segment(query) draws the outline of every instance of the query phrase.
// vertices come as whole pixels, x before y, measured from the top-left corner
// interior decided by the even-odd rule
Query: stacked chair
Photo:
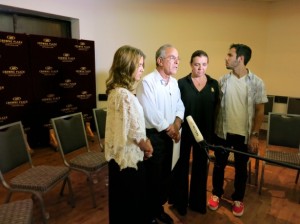
[[[0,179],[4,188],[6,188],[8,192],[5,203],[9,202],[13,192],[26,192],[31,194],[33,198],[39,201],[43,217],[43,222],[46,223],[49,218],[49,214],[46,211],[44,203],[43,194],[49,191],[60,183],[62,183],[60,194],[63,195],[64,188],[67,182],[69,190],[69,201],[74,208],[74,203],[72,187],[69,177],[70,169],[65,166],[52,166],[44,165],[34,166],[31,157],[28,147],[23,128],[22,123],[19,121],[10,124],[4,125],[0,127]],[[14,177],[8,179],[5,174],[21,166],[24,171],[15,175]]]
[[[292,168],[283,164],[285,164],[294,166],[296,171],[296,176],[295,183],[297,184],[299,176],[300,166],[300,115],[292,114],[285,114],[270,112],[268,116],[268,124],[267,141],[265,154],[265,158],[275,162],[279,162],[283,165],[277,163],[272,163],[263,161],[262,166],[261,179],[259,189],[259,194],[263,193],[262,192],[262,188],[264,183],[265,170],[267,165],[280,166]],[[272,146],[280,146],[279,148],[283,150],[277,150]],[[287,147],[291,150],[286,150],[282,147]]]
[[[97,174],[107,163],[105,159],[104,154],[101,150],[90,150],[86,132],[82,112],[70,114],[50,119],[54,130],[58,144],[58,148],[61,155],[63,159],[65,165],[72,170],[77,171],[83,173],[87,176],[87,180],[91,195],[92,199],[92,203],[93,207],[96,207],[96,201],[94,192],[93,185],[92,175]]]

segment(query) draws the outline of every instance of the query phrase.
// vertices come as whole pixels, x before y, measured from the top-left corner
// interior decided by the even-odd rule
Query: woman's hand
[[[152,157],[153,149],[151,142],[148,138],[145,140],[143,139],[138,143],[137,144],[139,147],[144,153],[144,160],[148,159],[148,158]]]
[[[151,142],[148,138],[145,142],[145,148],[143,149],[144,153],[144,160],[148,159],[148,158],[152,157],[153,149]]]

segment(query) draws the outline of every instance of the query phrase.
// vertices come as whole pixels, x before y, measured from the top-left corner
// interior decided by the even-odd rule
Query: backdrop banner
[[[24,125],[29,126],[26,119],[25,114],[28,113],[28,110],[32,101],[32,95],[30,79],[29,54],[28,47],[28,37],[23,34],[15,34],[0,32],[0,102],[0,125],[10,123],[18,120],[22,120]]]
[[[11,122],[21,120],[26,128],[29,143],[32,148],[49,145],[49,139],[50,119],[54,117],[77,112],[82,112],[86,120],[93,122],[92,115],[92,109],[96,107],[95,61],[94,42],[89,40],[80,40],[37,35],[26,35],[6,33],[0,32],[0,52],[1,56],[0,63],[1,74],[0,75],[0,103],[1,107],[0,116],[0,125]]]

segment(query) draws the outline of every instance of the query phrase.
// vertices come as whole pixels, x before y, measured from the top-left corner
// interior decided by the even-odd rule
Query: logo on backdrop
[[[60,110],[62,111],[62,112],[67,114],[76,112],[78,108],[79,107],[72,105],[74,104],[68,104]]]
[[[5,116],[0,116],[0,123],[4,123],[8,118],[8,116],[4,115]]]
[[[83,76],[89,75],[90,72],[91,74],[91,70],[86,68],[87,67],[80,67],[80,68],[75,70],[78,75]]]
[[[40,100],[43,102],[46,103],[56,103],[62,98],[59,96],[55,96],[55,94],[51,93],[49,94],[48,94]]]
[[[24,99],[21,98],[23,97],[17,96],[14,97],[10,100],[6,101],[6,105],[13,107],[22,107],[26,105],[27,103],[28,105],[28,100]]]
[[[42,48],[53,48],[57,47],[57,43],[53,43],[51,39],[49,38],[45,38],[41,41],[38,41],[37,44],[39,46]]]
[[[79,50],[80,51],[88,51],[91,47],[86,45],[86,43],[84,42],[79,42],[79,44],[75,45],[75,48]]]
[[[86,91],[82,91],[80,95],[79,93],[76,97],[80,99],[80,100],[84,100],[88,99],[93,95],[91,94]]]
[[[52,127],[51,123],[45,123],[43,126],[43,127],[48,129],[52,129]]]
[[[83,117],[84,121],[89,121],[94,118],[93,117],[93,116],[86,113],[83,113]]]
[[[39,73],[45,76],[54,76],[58,73],[58,69],[55,69],[51,66],[47,66],[43,69],[41,69],[40,68]]]
[[[62,56],[58,56],[58,60],[60,60],[62,62],[73,62],[75,59],[75,57],[70,55],[70,53],[63,53],[63,55]]]
[[[19,77],[25,74],[26,72],[25,70],[21,70],[16,66],[10,66],[8,69],[4,70],[2,70],[2,72],[3,74],[8,76],[9,77]]]
[[[6,39],[0,39],[0,44],[1,42],[4,46],[8,46],[17,47],[23,44],[23,41],[19,40],[16,39],[16,36],[12,35],[8,35],[7,34]]]
[[[77,85],[77,83],[72,81],[71,79],[65,79],[63,83],[59,83],[59,87],[60,86],[63,88],[72,88]]]

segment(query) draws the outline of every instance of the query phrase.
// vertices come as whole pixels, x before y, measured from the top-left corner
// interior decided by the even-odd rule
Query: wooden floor
[[[262,191],[262,195],[258,194],[257,187],[252,184],[248,184],[244,201],[245,205],[245,212],[243,216],[239,218],[233,216],[231,210],[231,205],[230,196],[233,190],[233,180],[234,170],[231,166],[226,168],[225,192],[224,199],[220,204],[220,208],[216,211],[207,210],[207,214],[203,215],[189,210],[185,217],[180,216],[169,204],[165,205],[166,210],[173,218],[176,224],[192,224],[209,223],[225,224],[234,223],[238,224],[243,223],[248,224],[252,223],[275,224],[293,224],[300,223],[300,205],[298,202],[300,198],[300,191],[299,186],[294,183],[296,174],[296,170],[271,166],[268,166],[265,171],[265,184]],[[108,205],[107,168],[106,166],[98,176],[98,182],[94,185],[96,192],[97,208],[92,208],[92,203],[86,181],[86,177],[82,174],[74,171],[71,176],[76,203],[76,208],[71,208],[67,203],[67,193],[63,198],[59,197],[59,186],[44,195],[46,207],[50,215],[49,224],[108,224]],[[41,164],[63,165],[58,152],[49,147],[46,148],[36,149],[33,155],[33,161],[36,165]],[[34,224],[41,223],[41,212],[37,205],[35,205],[34,216]],[[212,169],[213,165],[211,163],[209,171],[207,191],[208,198],[210,196],[212,187],[211,180]],[[29,198],[30,196],[26,194],[14,193],[12,200]],[[0,185],[0,200],[3,201],[6,193],[4,188]],[[98,148],[98,142],[95,141],[90,143],[93,150]],[[12,176],[20,170],[9,173],[8,175]],[[264,141],[261,144],[262,151],[264,148]]]

